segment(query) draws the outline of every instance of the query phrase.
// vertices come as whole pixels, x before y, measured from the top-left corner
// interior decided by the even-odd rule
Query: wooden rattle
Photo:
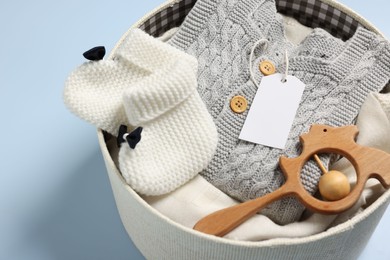
[[[203,218],[195,224],[194,229],[206,233],[222,237],[234,229],[254,215],[269,204],[284,197],[291,196],[297,197],[305,206],[313,211],[325,214],[336,214],[344,211],[352,207],[359,198],[364,188],[366,181],[372,177],[378,179],[387,190],[390,186],[390,154],[374,148],[365,147],[356,143],[355,139],[358,133],[358,129],[354,125],[336,128],[324,125],[314,125],[310,128],[309,133],[301,135],[300,138],[303,148],[301,155],[295,158],[281,157],[279,162],[282,170],[285,176],[286,182],[279,188],[273,192],[261,197],[227,208],[217,211]],[[306,162],[313,156],[320,153],[337,153],[347,158],[355,168],[357,177],[357,183],[350,193],[349,182],[341,179],[343,174],[339,172],[333,175],[332,171],[326,172],[325,168],[322,166],[323,175],[319,185],[322,190],[322,195],[327,201],[323,201],[315,198],[309,193],[305,189],[300,180],[300,172]],[[341,187],[332,188],[332,181]],[[317,157],[318,161],[319,165],[322,165]],[[341,191],[340,194],[335,194]]]

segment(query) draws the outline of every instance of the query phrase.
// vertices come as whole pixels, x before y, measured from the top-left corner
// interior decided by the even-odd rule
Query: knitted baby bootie
[[[196,89],[197,85],[196,75],[197,71],[197,61],[192,56],[179,52],[175,49],[139,31],[136,34],[138,45],[132,45],[132,50],[137,52],[137,57],[131,57],[138,62],[143,62],[143,67],[147,67],[152,73],[148,76],[130,85],[124,92],[123,101],[129,124],[132,128],[142,127],[141,139],[134,150],[126,143],[122,143],[119,153],[119,167],[124,177],[131,187],[138,192],[147,195],[161,195],[174,190],[190,180],[207,166],[215,151],[217,143],[217,131],[215,125]],[[164,46],[165,57],[156,57],[153,50],[161,50],[161,46]],[[145,48],[145,44],[149,44],[147,53]]]

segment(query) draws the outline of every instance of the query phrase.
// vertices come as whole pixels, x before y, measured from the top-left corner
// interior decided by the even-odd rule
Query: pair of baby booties
[[[117,137],[120,125],[126,125],[131,131],[138,128],[141,140],[133,148],[125,142],[120,145],[119,158],[119,167],[124,178],[133,189],[141,194],[154,196],[168,193],[183,185],[204,169],[210,161],[215,151],[217,143],[217,131],[213,121],[197,91],[197,60],[193,57],[178,50],[138,29],[134,29],[129,34],[111,59],[86,62],[69,75],[65,85],[64,96],[65,105],[75,114],[99,128]],[[117,138],[125,140],[128,134]]]

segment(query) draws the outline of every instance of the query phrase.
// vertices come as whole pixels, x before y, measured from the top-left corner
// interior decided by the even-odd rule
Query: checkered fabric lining
[[[186,16],[190,11],[195,4],[197,0],[183,0],[167,8],[158,13],[145,22],[140,28],[151,35],[157,37],[161,35],[165,32],[172,28],[180,26],[184,20]]]
[[[337,9],[318,0],[277,0],[278,11],[289,16],[293,17],[299,21],[300,23],[313,28],[320,27],[326,30],[334,36],[345,40],[351,37],[354,33],[359,25],[359,23],[351,17]]]
[[[345,40],[350,38],[354,33],[360,24],[350,16],[333,7],[318,0],[276,0],[278,12],[295,18],[302,24],[313,28],[320,27],[326,30],[334,36]],[[195,4],[197,0],[183,0],[163,10],[152,17],[143,24],[140,28],[153,36],[157,37],[172,28],[177,27],[182,23],[187,15]]]

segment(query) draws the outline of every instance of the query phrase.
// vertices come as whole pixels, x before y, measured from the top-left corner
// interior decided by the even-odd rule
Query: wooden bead
[[[320,193],[324,199],[330,201],[334,201],[342,199],[346,197],[350,192],[350,185],[349,181],[346,176],[342,173],[338,171],[330,171],[321,176],[321,177],[319,181],[319,189]]]

